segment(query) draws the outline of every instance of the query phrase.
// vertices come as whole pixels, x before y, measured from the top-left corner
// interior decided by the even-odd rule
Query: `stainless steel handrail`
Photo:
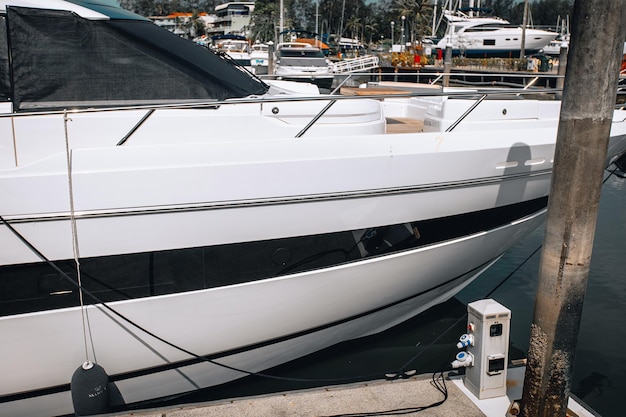
[[[460,123],[489,95],[496,94],[503,96],[515,96],[540,93],[545,94],[561,93],[562,89],[543,88],[535,90],[509,88],[505,89],[474,89],[467,91],[437,91],[378,94],[372,95],[345,96],[333,94],[344,84],[342,82],[330,95],[296,96],[274,96],[270,97],[259,96],[219,101],[197,102],[155,105],[140,105],[105,108],[92,108],[37,112],[0,114],[0,119],[7,117],[16,118],[37,115],[55,115],[118,111],[146,110],[147,112],[128,132],[116,145],[121,146],[153,115],[156,110],[170,110],[195,108],[200,109],[215,109],[225,105],[244,104],[256,104],[309,101],[329,101],[294,138],[301,138],[338,100],[360,100],[369,99],[380,100],[387,97],[400,98],[444,96],[455,98],[468,98],[480,96],[475,103],[445,131],[452,131]],[[345,82],[355,74],[351,74],[343,81]]]
[[[470,106],[470,108],[464,112],[461,116],[446,129],[445,132],[450,132],[459,124],[470,114],[475,110],[475,109],[487,96],[488,95],[484,94]]]
[[[270,97],[258,96],[217,101],[171,103],[167,104],[137,105],[95,108],[68,109],[31,112],[8,113],[0,114],[0,118],[23,117],[38,115],[61,115],[65,113],[70,114],[95,113],[118,111],[151,110],[170,110],[195,108],[202,109],[216,108],[227,105],[310,101],[345,100],[354,100],[373,99],[378,100],[389,97],[398,98],[446,96],[458,98],[471,97],[484,94],[488,95],[495,94],[503,96],[508,96],[536,94],[551,94],[562,92],[562,89],[552,88],[545,88],[534,90],[525,90],[521,88],[491,89],[473,89],[466,91],[436,91],[414,92],[365,95],[334,95],[324,94],[308,96],[287,96],[279,95]]]

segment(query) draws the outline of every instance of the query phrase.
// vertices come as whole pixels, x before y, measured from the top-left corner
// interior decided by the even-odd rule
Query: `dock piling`
[[[567,57],[569,49],[568,45],[562,44],[560,48],[560,52],[559,56],[557,76],[556,83],[556,88],[563,89],[564,85],[564,78],[566,73],[567,63]],[[558,97],[562,99],[562,92],[558,93]]]
[[[444,74],[442,84],[443,87],[449,87],[449,82],[452,65],[452,46],[449,42],[446,46],[444,58],[444,63],[443,70]]]
[[[528,417],[565,417],[573,369],[574,357],[587,282],[614,103],[623,43],[626,36],[626,0],[618,0],[608,8],[604,0],[576,0],[574,6],[572,31],[555,152],[555,158],[545,234],[539,270],[539,278],[522,400],[522,415]],[[596,41],[600,38],[607,42],[601,46]]]

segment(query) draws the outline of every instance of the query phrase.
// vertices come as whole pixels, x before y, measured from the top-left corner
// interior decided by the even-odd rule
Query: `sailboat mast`
[[[525,48],[526,28],[527,24],[528,8],[528,0],[525,0],[524,5],[523,17],[522,28],[522,35],[521,42],[520,55],[520,59],[523,59],[525,55]]]
[[[280,13],[279,32],[279,43],[283,43],[284,20],[284,4],[283,0],[280,0]]]
[[[438,3],[436,0],[433,7],[432,23],[431,30],[431,36],[434,37],[436,36],[436,27],[437,7]]]
[[[318,26],[319,16],[319,0],[317,0],[316,3],[316,12],[315,19],[316,17],[315,24],[315,30],[316,36],[315,35],[316,40],[319,32]]]

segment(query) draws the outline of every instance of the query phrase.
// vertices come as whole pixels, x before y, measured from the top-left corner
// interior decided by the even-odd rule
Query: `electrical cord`
[[[389,416],[406,415],[416,413],[442,405],[448,398],[448,391],[445,380],[444,374],[447,370],[436,372],[432,375],[431,385],[443,395],[443,399],[426,406],[410,407],[389,410],[374,412],[354,413],[340,414],[329,416],[321,416],[324,417],[372,417]]]

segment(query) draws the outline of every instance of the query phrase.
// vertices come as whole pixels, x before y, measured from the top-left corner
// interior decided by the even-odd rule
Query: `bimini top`
[[[156,25],[149,20],[119,7],[110,0],[0,0],[0,101],[12,101],[14,111],[53,110],[92,107],[111,107],[222,100],[262,94],[267,91],[267,85],[249,73],[194,42],[179,37]]]

